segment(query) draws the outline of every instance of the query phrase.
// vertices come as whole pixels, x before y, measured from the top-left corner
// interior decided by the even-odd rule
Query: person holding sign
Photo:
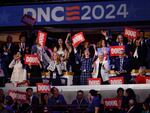
[[[124,39],[123,35],[119,34],[117,37],[116,42],[112,43],[112,46],[125,46],[125,52],[129,57],[130,53],[129,47],[125,42],[125,37]]]
[[[80,83],[80,72],[81,74],[80,69],[80,64],[78,60],[76,59],[72,44],[71,45],[71,41],[69,40],[71,36],[71,33],[68,33],[67,36],[66,41],[65,39],[65,43],[67,48],[68,53],[67,62],[67,69],[68,71],[72,71],[74,73],[73,80],[73,85],[79,85]]]
[[[84,51],[84,56],[82,57],[78,54],[77,49],[76,49],[80,43],[84,41],[85,39],[82,32],[75,34],[72,38],[72,42],[73,42],[72,44],[74,48],[74,52],[76,57],[78,61],[81,65],[80,70],[81,70],[80,79],[80,85],[87,85],[88,83],[88,78],[91,78],[92,76],[92,74],[91,74],[93,70],[93,63],[95,59],[95,54],[94,57],[90,57],[90,53],[89,48],[86,48]],[[96,45],[92,45],[94,46]],[[94,48],[96,47],[92,47]]]
[[[11,80],[10,81],[14,83],[24,82],[22,81],[26,80],[26,71],[27,70],[23,69],[23,64],[21,60],[21,54],[18,52],[15,56],[14,54],[14,59],[12,61],[9,65],[9,68],[13,68],[13,71],[11,76]]]
[[[28,64],[26,68],[27,72],[27,77],[30,82],[30,86],[35,86],[37,82],[38,83],[41,83],[42,81],[41,76],[42,66],[39,60],[38,59],[38,64],[37,65],[33,65],[30,63]]]

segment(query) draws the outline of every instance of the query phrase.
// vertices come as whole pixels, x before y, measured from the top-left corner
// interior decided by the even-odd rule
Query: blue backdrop
[[[55,4],[46,4],[30,5],[10,6],[1,6],[0,9],[0,27],[7,26],[21,26],[25,25],[21,22],[21,20],[24,14],[26,14],[30,15],[36,19],[36,25],[45,25],[66,24],[79,24],[86,23],[90,24],[91,23],[97,23],[118,22],[124,22],[131,21],[129,22],[136,21],[146,21],[150,20],[150,9],[149,4],[150,6],[150,0],[121,0],[123,1],[116,0],[118,1],[104,2],[87,2],[75,3]]]

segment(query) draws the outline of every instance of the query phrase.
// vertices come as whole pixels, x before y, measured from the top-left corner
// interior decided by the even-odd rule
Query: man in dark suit
[[[137,39],[135,42],[135,47],[134,45],[133,50],[132,54],[133,52],[132,59],[132,66],[134,69],[138,69],[142,66],[145,66],[145,60],[146,52],[145,45],[142,46],[141,43],[141,41]]]
[[[19,42],[17,47],[15,48],[17,48],[17,52],[20,52],[22,56],[23,55],[24,56],[27,44],[26,46],[26,38],[24,34],[21,34],[19,37],[20,42]]]
[[[125,82],[125,83],[129,83],[131,78],[130,74],[131,68],[131,62],[130,58],[126,55],[124,50],[122,50],[119,56],[119,57],[116,58],[114,64],[115,65],[115,69],[117,76],[123,77]]]
[[[130,99],[129,102],[129,108],[126,113],[141,113],[141,111],[138,107],[136,103],[136,100],[132,99]]]
[[[117,37],[116,42],[114,42],[113,41],[112,46],[125,46],[125,51],[126,55],[130,56],[130,49],[129,51],[130,47],[125,41],[125,39],[120,33]]]
[[[15,49],[14,42],[13,44],[12,39],[13,41],[12,36],[8,35],[7,38],[7,40],[5,44],[4,45],[7,49],[7,51],[10,57],[11,57],[11,61],[13,59],[13,55],[14,55],[16,50]]]
[[[146,61],[147,65],[146,63],[147,69],[150,69],[150,39],[147,39],[146,43],[147,51],[146,57]]]
[[[33,89],[31,88],[27,88],[26,90],[27,96],[28,101],[29,99],[29,104],[32,108],[32,113],[40,113],[39,106],[39,98],[37,96],[33,95]]]

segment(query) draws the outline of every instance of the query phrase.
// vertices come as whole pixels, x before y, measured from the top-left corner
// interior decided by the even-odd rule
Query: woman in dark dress
[[[28,64],[27,67],[27,79],[29,80],[30,84],[30,86],[35,86],[37,82],[38,83],[41,83],[42,81],[41,75],[42,67],[41,63],[39,61],[39,65],[34,65]]]

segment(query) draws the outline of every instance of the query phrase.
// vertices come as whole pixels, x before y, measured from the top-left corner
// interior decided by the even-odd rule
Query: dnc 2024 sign
[[[138,0],[115,0],[117,1],[103,2],[84,2],[78,3],[50,4],[43,4],[31,5],[11,6],[4,6],[0,7],[0,26],[20,26],[25,25],[21,22],[21,18],[26,14],[31,16],[36,19],[36,25],[46,25],[65,24],[79,24],[88,23],[86,24],[95,23],[118,22],[137,21],[149,21],[150,19],[149,10],[150,12],[150,6],[149,8],[150,1],[148,0],[144,0],[144,4],[143,6],[143,1]]]

